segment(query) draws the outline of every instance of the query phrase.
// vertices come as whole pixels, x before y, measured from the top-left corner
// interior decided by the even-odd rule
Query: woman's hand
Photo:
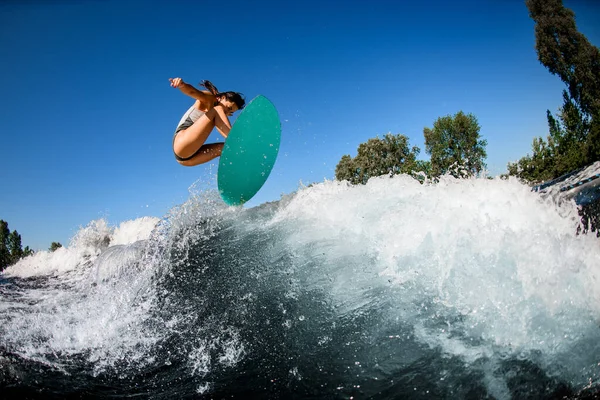
[[[181,78],[177,77],[178,78],[169,78],[170,84],[171,82],[171,87],[176,88],[178,88],[185,84],[185,83]]]
[[[174,78],[169,78],[170,84],[171,87],[180,89],[182,93],[202,102],[203,104],[207,104],[213,101],[213,96],[203,92],[195,88],[191,85],[185,82],[181,78],[178,77]]]

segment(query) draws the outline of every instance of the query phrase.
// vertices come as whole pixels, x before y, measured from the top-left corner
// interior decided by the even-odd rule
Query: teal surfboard
[[[281,132],[281,125],[278,113],[274,106],[266,97],[259,95],[252,100],[242,111],[236,120],[225,142],[219,163],[218,174],[218,189],[223,201],[229,205],[240,205],[251,199],[260,189],[267,179],[275,163],[279,151]]]

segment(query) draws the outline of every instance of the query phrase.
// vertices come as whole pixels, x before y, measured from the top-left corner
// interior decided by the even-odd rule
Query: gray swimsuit
[[[199,118],[205,114],[205,112],[198,110],[193,104],[183,116],[179,122],[174,136],[173,141],[175,140],[175,136],[181,131],[186,129],[193,125]],[[199,148],[195,153],[188,157],[184,158],[179,157],[178,155],[174,153],[175,157],[179,161],[185,161],[189,160],[198,154],[200,150]]]

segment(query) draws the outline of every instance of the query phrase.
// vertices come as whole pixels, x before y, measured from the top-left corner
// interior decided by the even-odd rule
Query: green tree
[[[565,92],[565,104],[562,111],[557,114],[558,119],[553,116],[551,112],[547,110],[549,133],[546,141],[540,137],[534,138],[532,146],[532,155],[527,155],[514,163],[508,163],[508,173],[530,183],[539,183],[559,176],[588,164],[585,154],[586,142],[586,136],[578,109],[575,108]]]
[[[23,249],[23,253],[22,257],[26,257],[34,254],[34,251],[28,246],[27,246]]]
[[[27,245],[23,251],[22,247],[22,242],[21,235],[16,230],[11,232],[6,221],[0,219],[0,271],[15,263],[20,259],[35,253]]]
[[[554,75],[558,75],[567,86],[569,95],[585,115],[596,115],[600,107],[600,51],[588,41],[586,37],[577,30],[573,11],[564,7],[561,0],[525,0],[530,13],[530,17],[536,22],[535,28],[536,46],[539,61]]]
[[[486,165],[484,161],[487,156],[485,148],[488,142],[479,136],[480,127],[475,116],[471,114],[465,114],[461,110],[453,116],[440,117],[435,121],[432,129],[425,127],[423,132],[425,139],[426,152],[431,155],[431,176],[436,177],[448,173],[459,178],[458,169],[466,170],[468,175],[474,175],[482,171]]]
[[[11,263],[12,264],[16,263],[23,255],[21,240],[21,235],[15,230],[10,233],[8,238],[10,255]]]
[[[353,158],[349,155],[343,155],[341,159],[336,166],[335,173],[336,179],[341,181],[346,180],[352,182],[355,177],[358,173],[358,168],[355,166]]]
[[[529,182],[541,182],[552,178],[553,174],[553,163],[552,150],[544,140],[540,137],[538,138],[534,138],[532,147],[533,151],[533,156],[528,155],[522,158],[518,161],[514,163],[508,163],[508,175],[516,176]]]
[[[57,242],[52,242],[50,247],[49,250],[50,252],[54,252],[55,251],[59,248],[63,247],[61,243]]]
[[[417,160],[416,162],[416,166],[414,170],[414,172],[419,173],[421,173],[425,175],[425,177],[430,177],[432,172],[431,163],[430,161],[421,160]],[[423,181],[423,178],[419,180]]]
[[[549,130],[547,142],[540,138],[535,139],[532,147],[533,155],[524,157],[517,162],[508,164],[509,174],[533,183],[554,178],[600,159],[600,52],[598,48],[590,44],[586,37],[577,30],[574,13],[569,9],[564,7],[561,0],[527,0],[526,4],[535,23],[536,48],[539,60],[551,73],[560,77],[567,87],[563,92],[563,104],[555,118],[548,110],[547,115]]]
[[[8,223],[4,220],[0,220],[0,271],[4,270],[8,266],[10,265],[11,261],[9,246],[9,241],[10,231],[8,227]]]
[[[595,160],[600,160],[600,112],[592,116],[592,119],[586,140],[585,153],[587,160],[591,162]]]
[[[336,166],[335,175],[337,180],[346,180],[354,184],[365,184],[371,177],[396,174],[418,172],[417,167],[423,164],[417,164],[416,158],[420,151],[418,147],[409,148],[409,138],[400,134],[394,135],[390,133],[381,138],[377,137],[360,144],[358,148],[357,156],[353,158],[349,155],[344,155]]]

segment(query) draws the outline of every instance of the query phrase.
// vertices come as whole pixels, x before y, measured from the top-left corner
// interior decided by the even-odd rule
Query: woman
[[[170,78],[171,86],[179,89],[185,94],[197,100],[194,103],[181,119],[176,130],[173,142],[173,149],[175,157],[180,164],[186,166],[193,166],[205,163],[221,155],[224,143],[218,143],[204,144],[214,127],[226,139],[231,129],[231,124],[228,119],[235,111],[240,110],[245,106],[245,101],[242,95],[236,92],[219,92],[211,82],[204,80],[200,85],[209,90],[202,91],[185,82],[180,78]]]

